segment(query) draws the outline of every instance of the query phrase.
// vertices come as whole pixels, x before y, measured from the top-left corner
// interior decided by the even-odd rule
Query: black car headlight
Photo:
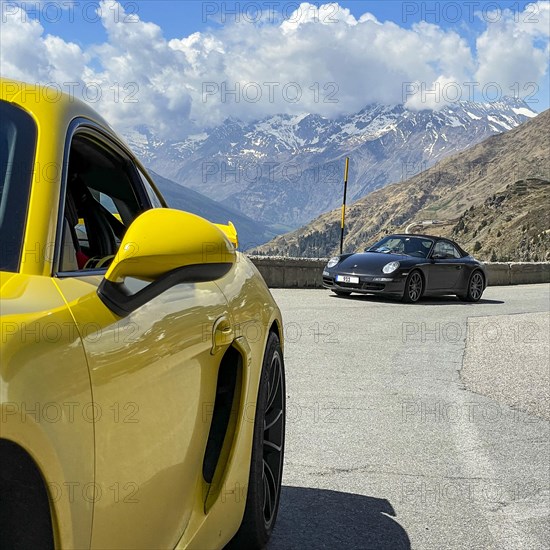
[[[382,268],[382,272],[386,274],[389,274],[394,272],[400,267],[400,263],[398,261],[394,261],[387,264]]]
[[[335,266],[339,263],[340,259],[339,257],[334,257],[330,258],[327,264],[326,268],[330,269],[331,268]]]

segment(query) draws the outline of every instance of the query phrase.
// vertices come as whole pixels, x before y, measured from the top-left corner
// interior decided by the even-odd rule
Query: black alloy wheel
[[[246,506],[243,521],[238,532],[226,548],[235,549],[259,550],[265,547],[275,525],[280,499],[284,451],[286,412],[285,408],[286,396],[284,362],[279,340],[275,333],[270,333],[264,358],[256,409],[252,455]]]
[[[422,296],[424,289],[424,284],[422,276],[419,271],[415,270],[410,273],[407,278],[404,291],[403,300],[408,303],[415,303],[419,301]]]
[[[483,274],[478,270],[472,273],[469,280],[466,294],[460,297],[462,300],[470,302],[476,302],[480,300],[484,290],[484,283],[485,283]]]

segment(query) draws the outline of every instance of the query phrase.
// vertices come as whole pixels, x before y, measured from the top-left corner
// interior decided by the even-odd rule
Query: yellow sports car
[[[0,460],[0,546],[7,549],[155,549],[262,548],[273,530],[279,503],[284,448],[285,388],[281,315],[260,274],[246,257],[237,252],[224,231],[198,216],[168,208],[146,171],[106,122],[85,104],[48,88],[0,79],[0,267],[1,275]]]

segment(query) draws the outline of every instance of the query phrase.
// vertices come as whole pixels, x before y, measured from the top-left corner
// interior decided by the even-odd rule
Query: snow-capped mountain
[[[403,232],[410,223],[433,219],[455,221],[448,225],[429,228],[428,232],[457,240],[466,251],[475,253],[476,258],[489,261],[537,261],[550,260],[550,240],[548,208],[548,192],[550,188],[550,167],[547,154],[550,149],[550,109],[533,119],[506,133],[491,137],[472,147],[450,156],[437,165],[405,181],[396,183],[375,191],[348,206],[344,244],[344,251],[351,252],[364,249],[389,233]],[[280,236],[251,252],[264,255],[303,257],[330,257],[338,254],[340,242],[340,207],[323,214],[297,230]],[[473,177],[457,177],[457,174],[469,174]]]
[[[357,113],[331,120],[314,114],[279,115],[251,123],[228,118],[222,125],[179,141],[166,142],[157,139],[148,128],[140,127],[124,135],[130,145],[147,166],[164,176],[222,202],[256,220],[296,227],[337,206],[341,203],[344,157],[350,156],[348,197],[350,201],[356,200],[371,191],[393,182],[404,181],[449,155],[465,149],[492,135],[507,131],[537,115],[522,100],[506,98],[499,102],[489,103],[462,102],[449,105],[440,110],[409,111],[402,105],[370,105]]]

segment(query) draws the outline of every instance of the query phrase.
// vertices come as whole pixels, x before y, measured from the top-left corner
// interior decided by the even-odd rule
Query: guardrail
[[[322,271],[329,259],[318,259],[277,257],[249,256],[264,278],[269,287],[274,288],[322,288]],[[492,262],[485,263],[489,286],[542,283],[550,283],[550,262]]]

